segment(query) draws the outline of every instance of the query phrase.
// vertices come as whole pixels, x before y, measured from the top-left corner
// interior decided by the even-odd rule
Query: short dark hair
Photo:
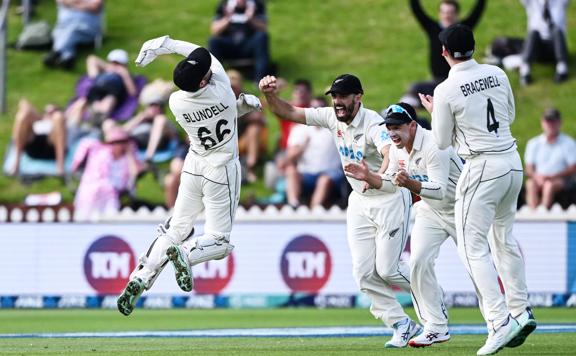
[[[442,0],[440,4],[444,4],[453,6],[455,9],[456,13],[460,13],[460,4],[455,0]]]
[[[305,79],[298,79],[294,81],[294,86],[296,86],[301,85],[306,87],[308,91],[312,92],[312,85],[310,81],[311,80]]]

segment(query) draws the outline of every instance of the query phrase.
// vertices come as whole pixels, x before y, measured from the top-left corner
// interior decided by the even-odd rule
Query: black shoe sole
[[[514,348],[522,345],[525,341],[529,334],[530,334],[535,330],[537,326],[536,322],[533,319],[532,321],[528,323],[523,327],[518,335],[505,345],[507,347]]]

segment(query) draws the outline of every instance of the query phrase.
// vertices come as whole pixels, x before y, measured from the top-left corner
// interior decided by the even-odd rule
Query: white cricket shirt
[[[392,175],[403,169],[407,172],[411,179],[421,182],[421,191],[419,195],[426,204],[436,211],[452,212],[454,207],[456,187],[462,168],[462,162],[451,146],[442,150],[438,148],[430,131],[418,126],[416,132],[411,153],[407,152],[406,148],[400,149],[393,144],[390,149],[390,163],[383,177],[381,190],[393,192],[400,188],[392,183]]]
[[[211,68],[213,73],[208,85],[196,92],[176,91],[170,96],[169,103],[170,108],[177,121],[188,135],[190,142],[190,153],[199,157],[203,157],[211,166],[220,166],[238,157],[237,116],[236,97],[231,88],[230,82],[220,62],[213,55]]]
[[[501,154],[516,151],[516,141],[512,136],[510,127],[515,117],[515,107],[513,95],[508,78],[503,70],[493,65],[479,64],[473,59],[457,64],[451,68],[448,78],[437,86],[434,92],[434,102],[432,116],[432,131],[437,145],[443,149],[451,145],[455,147],[459,156],[466,158],[482,154]]]
[[[339,153],[342,166],[348,163],[354,163],[359,164],[363,159],[371,171],[378,171],[381,166],[383,158],[381,154],[382,147],[392,144],[385,126],[378,126],[383,120],[379,114],[372,110],[365,109],[362,104],[357,114],[349,125],[338,120],[332,107],[318,108],[305,108],[306,124],[308,125],[324,127],[330,130],[331,134]],[[364,182],[350,177],[346,177],[352,188],[356,192],[361,195],[386,195],[388,193],[375,189],[369,189],[365,192],[362,192]]]

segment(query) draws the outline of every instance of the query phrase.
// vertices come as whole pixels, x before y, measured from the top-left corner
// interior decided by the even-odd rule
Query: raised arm
[[[152,62],[158,55],[173,54],[178,54],[186,58],[193,50],[201,46],[185,41],[172,39],[167,35],[161,37],[155,38],[147,41],[143,44],[139,54],[135,62],[137,66],[145,66]],[[214,71],[219,71],[225,74],[225,71],[222,65],[215,56],[211,55],[212,61],[211,69]]]
[[[259,81],[259,89],[265,96],[271,111],[279,117],[286,120],[292,121],[297,123],[306,124],[305,108],[298,108],[283,100],[277,95],[277,78],[273,76],[266,76]]]
[[[486,1],[484,0],[477,0],[475,5],[469,16],[460,23],[467,25],[472,29],[477,25],[480,19],[485,8],[485,5]]]
[[[424,11],[420,2],[420,0],[410,0],[410,6],[413,13],[415,17],[421,26],[422,27],[426,30],[430,27],[435,25],[436,21],[427,15]]]
[[[455,127],[455,119],[448,103],[446,99],[437,94],[435,90],[436,97],[419,93],[420,100],[423,106],[432,116],[432,124],[431,122],[433,136],[437,146],[441,149],[445,149],[452,145],[453,132]]]

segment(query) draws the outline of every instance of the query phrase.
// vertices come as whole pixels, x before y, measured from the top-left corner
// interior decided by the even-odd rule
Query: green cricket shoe
[[[191,268],[186,253],[179,247],[181,246],[173,245],[168,248],[166,253],[169,259],[174,267],[175,273],[175,277],[178,285],[183,291],[188,292],[192,291],[194,285],[193,280]]]
[[[140,278],[135,278],[129,282],[120,296],[117,301],[117,305],[118,309],[123,315],[127,316],[131,314],[134,309],[139,298],[143,292],[145,288],[144,283]]]

